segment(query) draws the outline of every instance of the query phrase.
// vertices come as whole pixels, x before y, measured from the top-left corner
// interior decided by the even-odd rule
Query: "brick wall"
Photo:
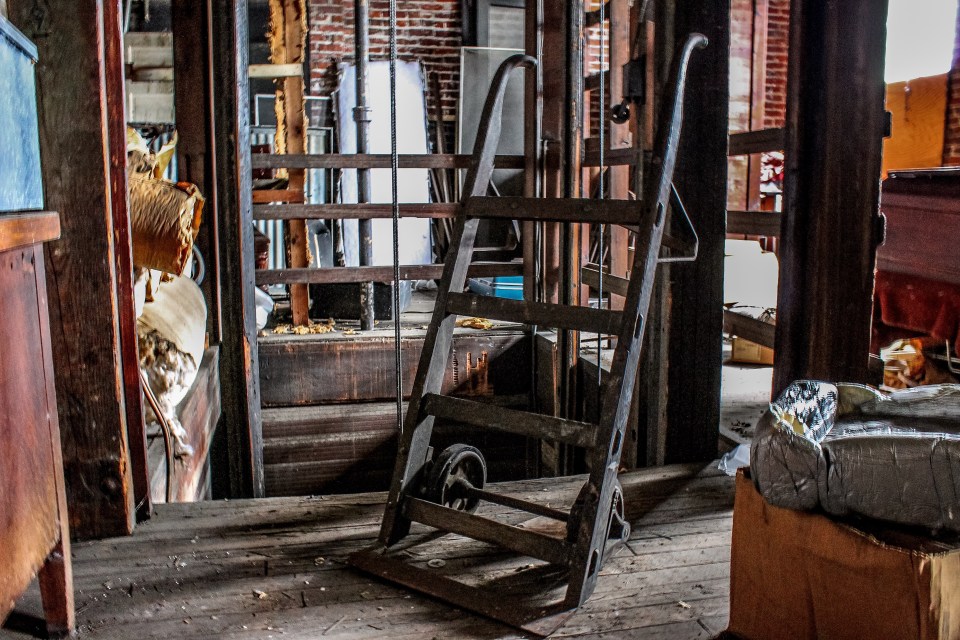
[[[397,38],[398,56],[403,59],[418,59],[422,61],[428,82],[435,73],[440,79],[443,111],[446,118],[455,115],[459,85],[459,49],[462,44],[462,20],[459,0],[405,0],[397,3]],[[354,3],[349,0],[308,0],[309,6],[310,93],[314,95],[328,96],[336,85],[336,69],[338,60],[354,58]],[[389,4],[387,0],[370,0],[370,55],[372,60],[386,59],[389,54]],[[428,92],[429,118],[434,116],[432,98]]]
[[[951,70],[948,77],[948,87],[947,108],[944,137],[943,165],[960,166],[960,8],[958,13],[955,45]]]
[[[787,56],[789,40],[789,24],[790,0],[768,0],[768,20],[766,66],[766,79],[764,117],[764,128],[782,127],[785,121],[787,84]]]

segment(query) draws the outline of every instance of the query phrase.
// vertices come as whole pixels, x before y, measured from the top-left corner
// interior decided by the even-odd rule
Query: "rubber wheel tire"
[[[439,455],[430,468],[426,484],[426,500],[460,511],[471,512],[475,511],[479,503],[479,498],[465,496],[462,490],[464,485],[481,490],[485,484],[487,475],[485,460],[479,450],[466,444],[456,444],[447,448]]]

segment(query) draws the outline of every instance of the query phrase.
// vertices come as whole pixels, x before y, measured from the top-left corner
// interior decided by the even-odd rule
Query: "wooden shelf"
[[[60,235],[60,222],[58,213],[50,211],[34,211],[30,212],[22,212],[0,213],[0,251],[6,251],[58,239]]]

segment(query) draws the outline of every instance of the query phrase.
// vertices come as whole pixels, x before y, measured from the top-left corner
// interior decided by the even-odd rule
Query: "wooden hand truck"
[[[465,197],[453,231],[434,312],[426,336],[401,436],[397,461],[377,545],[351,556],[351,563],[362,570],[542,636],[554,632],[593,592],[603,560],[628,538],[630,528],[624,517],[623,498],[617,474],[639,361],[644,328],[658,262],[695,259],[697,238],[672,185],[681,125],[686,68],[693,50],[707,45],[706,36],[692,33],[674,60],[669,93],[664,101],[651,165],[653,175],[640,201],[485,197],[500,136],[502,106],[509,74],[518,67],[535,67],[536,60],[520,54],[507,59],[497,71],[483,110],[480,129],[464,188]],[[457,315],[478,316],[618,337],[598,425],[509,409],[439,394],[450,354]],[[623,312],[462,294],[480,218],[619,224],[637,230],[637,244]],[[487,470],[481,453],[468,445],[453,445],[431,462],[430,439],[435,418],[565,443],[587,449],[591,472],[570,513],[482,489]],[[458,534],[550,563],[566,571],[566,592],[561,601],[546,606],[527,604],[503,593],[468,584],[410,564],[395,548],[409,534],[411,522],[419,522],[442,532]],[[566,523],[566,535],[561,537],[513,526],[472,513],[482,500]],[[691,254],[665,258],[660,255],[671,200],[693,239]]]

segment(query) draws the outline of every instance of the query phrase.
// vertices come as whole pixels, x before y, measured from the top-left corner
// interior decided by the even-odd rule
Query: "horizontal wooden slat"
[[[548,439],[586,448],[595,447],[597,426],[591,424],[534,413],[504,408],[481,402],[434,394],[426,394],[423,409],[425,414],[466,424],[536,438]]]
[[[392,266],[370,266],[362,267],[306,268],[267,270],[256,270],[256,285],[285,284],[319,284],[373,282],[392,282],[394,278],[394,270]],[[471,277],[487,277],[523,274],[523,264],[518,262],[501,263],[497,262],[479,262],[471,264],[467,274]],[[428,280],[441,278],[444,265],[439,264],[429,265],[400,265],[400,280]]]
[[[268,79],[275,78],[300,77],[303,73],[303,66],[299,63],[289,63],[287,64],[251,64],[248,68],[248,78],[257,78]]]
[[[599,150],[588,150],[584,155],[583,167],[587,167],[635,165],[640,157],[640,151],[633,148],[628,148],[624,149],[608,149],[605,153],[602,163],[599,154]]]
[[[729,135],[728,150],[728,156],[746,155],[774,151],[782,151],[785,147],[785,130],[781,128],[770,128],[761,130],[733,133]]]
[[[782,216],[781,212],[735,211],[727,211],[727,234],[740,234],[773,237],[779,237],[781,230]]]
[[[37,211],[35,212],[11,213],[0,213],[0,252],[57,239],[61,235],[59,215],[55,212],[45,211]]]
[[[603,284],[604,291],[625,297],[627,294],[627,289],[629,285],[629,279],[617,276],[614,276],[604,271]],[[581,283],[597,289],[599,289],[600,284],[599,271],[597,264],[587,264],[582,267],[581,274]]]
[[[512,196],[510,197],[471,197],[464,203],[464,214],[469,217],[492,218],[539,221],[580,222],[627,225],[638,223],[641,215],[641,205],[638,201],[622,200],[605,200],[570,198],[533,198]]]
[[[258,205],[253,208],[253,218],[261,220],[326,219],[371,219],[392,218],[392,204],[281,204],[279,205]],[[400,217],[431,218],[453,218],[460,209],[459,203],[400,203]]]
[[[252,195],[252,200],[253,204],[262,204],[278,202],[296,203],[300,203],[304,202],[304,195],[302,191],[273,189],[263,189],[261,190],[253,190]]]
[[[309,155],[289,154],[252,154],[251,159],[252,169],[294,168],[309,169],[342,169],[361,168],[374,169],[391,167],[391,156],[387,154],[313,154]],[[405,154],[399,156],[399,168],[404,169],[415,168],[464,169],[469,167],[472,156],[467,154]],[[506,168],[520,169],[524,168],[524,157],[519,155],[500,155],[495,157],[495,167]]]
[[[501,298],[458,293],[450,293],[448,297],[447,312],[464,316],[472,316],[511,321],[526,324],[604,334],[615,334],[619,332],[621,319],[621,312],[563,305],[512,300]]]
[[[769,348],[774,349],[775,325],[764,322],[736,312],[729,309],[723,309],[723,331]]]
[[[405,502],[405,515],[412,520],[441,530],[465,536],[480,541],[498,545],[515,552],[561,566],[567,566],[571,546],[564,540],[530,530],[526,530],[468,513],[447,508],[437,504],[414,498],[408,498]]]

